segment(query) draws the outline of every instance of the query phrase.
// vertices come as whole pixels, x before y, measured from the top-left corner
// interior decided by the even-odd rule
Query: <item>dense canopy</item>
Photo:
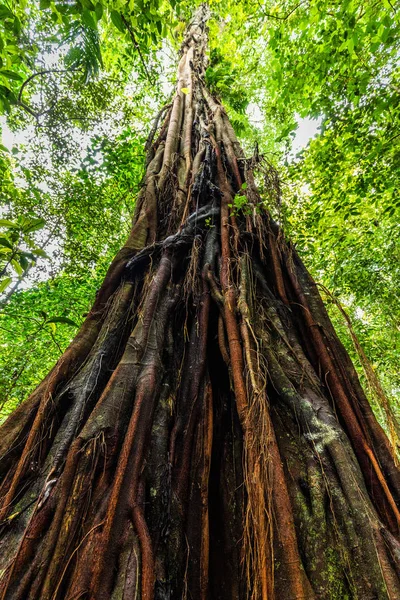
[[[35,387],[69,342],[88,309],[108,264],[127,233],[143,170],[143,147],[154,114],[171,96],[176,51],[194,4],[189,1],[33,1],[0,4],[0,104],[2,112],[3,145],[1,151],[1,326],[0,393],[3,418]],[[378,371],[385,392],[392,404],[399,395],[399,221],[399,12],[392,2],[313,1],[307,2],[211,2],[209,62],[206,73],[207,86],[221,99],[248,155],[264,156],[257,175],[258,184],[267,191],[269,208],[295,243],[319,283],[327,288],[325,299],[343,342],[355,361],[380,420],[385,418],[376,400],[376,385],[365,377],[362,361],[355,351],[348,323],[336,306],[338,300],[350,318],[351,326],[371,364],[370,375]]]
[[[170,95],[173,62],[192,3],[103,1],[25,2],[0,4],[1,34],[0,102],[3,112],[1,247],[2,330],[1,387],[3,414],[7,414],[37,383],[68,342],[87,309],[107,263],[125,236],[142,172],[142,148],[154,111]],[[391,398],[398,394],[399,313],[397,288],[399,259],[398,228],[400,201],[398,194],[399,124],[399,16],[391,2],[308,2],[212,2],[211,48],[206,77],[211,90],[220,97],[249,155],[255,151],[265,157],[265,169],[259,172],[260,183],[278,167],[280,182],[269,206],[282,221],[321,284],[325,285],[348,311],[355,332]],[[303,135],[314,118],[320,129],[314,140],[296,156],[296,127]],[[332,304],[332,315],[350,352],[352,343],[345,322]],[[36,351],[26,355],[27,345]]]
[[[393,600],[400,594],[400,473],[398,468],[400,316],[398,298],[399,264],[399,14],[392,2],[211,2],[194,6],[186,1],[102,0],[30,1],[0,3],[0,108],[2,112],[0,247],[0,425],[0,574],[0,600],[84,598],[92,600],[205,598],[247,600],[349,598]]]

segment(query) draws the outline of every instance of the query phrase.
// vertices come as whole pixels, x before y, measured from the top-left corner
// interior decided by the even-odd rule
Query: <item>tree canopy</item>
[[[0,102],[3,144],[0,150],[0,271],[1,337],[0,378],[1,418],[10,413],[40,381],[71,340],[91,304],[108,265],[128,233],[146,158],[143,149],[155,113],[170,99],[176,54],[194,2],[171,0],[71,0],[3,1],[0,5]],[[385,423],[374,374],[379,369],[381,382],[390,402],[400,398],[398,363],[400,354],[399,263],[400,71],[398,61],[400,38],[399,9],[390,0],[333,2],[323,0],[267,2],[211,1],[210,48],[206,79],[211,92],[220,98],[248,155],[260,160],[256,177],[260,189],[268,190],[269,209],[294,243],[321,287],[331,316],[362,377],[379,418]],[[308,123],[318,124],[318,132],[299,150],[295,148]],[[245,210],[239,194],[231,210]],[[370,363],[361,357],[357,339]]]

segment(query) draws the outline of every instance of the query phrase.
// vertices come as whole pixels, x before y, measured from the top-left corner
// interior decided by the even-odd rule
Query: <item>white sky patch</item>
[[[247,107],[246,111],[250,124],[254,126],[259,129],[262,129],[263,122],[264,120],[262,112],[260,108],[257,103],[250,102]]]
[[[368,319],[366,314],[364,310],[360,307],[356,307],[354,313],[356,318],[360,320],[363,324],[368,324]]]
[[[298,126],[296,130],[292,145],[290,154],[292,159],[296,156],[295,155],[305,148],[311,140],[319,134],[319,130],[321,126],[322,122],[322,117],[317,118],[319,119],[303,118],[297,116],[296,119]]]
[[[175,54],[175,51],[168,40],[164,40],[161,48],[157,50],[157,58],[160,62],[162,68],[157,81],[157,85],[161,90],[162,94],[166,97],[170,96],[175,88],[175,84],[177,65]]]
[[[322,122],[322,116],[317,119],[306,118],[302,118],[298,115],[296,115],[297,128],[295,132],[289,156],[289,160],[294,160],[297,154],[307,146],[310,140],[318,135]],[[258,103],[250,102],[246,110],[246,111],[250,124],[261,130],[264,123],[264,119],[262,111]]]
[[[300,186],[300,190],[303,196],[310,196],[311,192],[311,187],[308,183],[304,183]]]
[[[6,118],[4,116],[0,118],[0,122],[2,137],[2,145],[6,147],[7,149],[11,151],[12,147],[17,144],[23,142],[25,139],[25,135],[20,135],[18,140],[18,135],[9,129]]]

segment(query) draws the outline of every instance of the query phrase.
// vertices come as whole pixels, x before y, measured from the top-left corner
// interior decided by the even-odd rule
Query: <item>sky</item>
[[[295,155],[301,150],[306,147],[310,140],[316,136],[319,132],[320,127],[322,122],[322,118],[318,119],[302,118],[298,117],[297,119],[298,127],[295,133],[291,150],[291,154]]]
[[[297,128],[294,133],[294,136],[290,153],[289,160],[294,160],[295,157],[300,151],[306,147],[310,140],[316,136],[319,132],[319,128],[322,122],[322,117],[318,119],[302,118],[298,115],[296,116]],[[262,129],[263,116],[260,108],[256,103],[250,102],[246,112],[251,124],[258,128]]]

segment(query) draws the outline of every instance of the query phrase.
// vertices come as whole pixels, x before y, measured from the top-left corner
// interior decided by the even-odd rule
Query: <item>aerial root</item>
[[[319,286],[338,309],[345,321],[348,329],[355,349],[359,357],[370,390],[377,400],[380,407],[383,408],[385,420],[389,431],[393,459],[398,466],[399,460],[398,454],[400,446],[400,427],[398,421],[388,398],[371,364],[362,347],[354,330],[353,325],[349,316],[337,298],[331,294],[325,286],[319,284]]]
[[[270,599],[274,597],[274,521],[276,525],[276,534],[279,541],[285,549],[284,564],[288,586],[287,595],[292,598],[313,598],[313,592],[304,572],[299,554],[292,510],[279,451],[269,411],[269,406],[266,390],[266,366],[257,344],[257,334],[250,328],[250,322],[256,323],[249,306],[255,304],[250,287],[251,260],[245,253],[240,260],[241,271],[239,308],[241,316],[241,330],[247,374],[247,393],[249,401],[244,424],[244,464],[245,482],[248,498],[247,502],[244,535],[248,583],[252,598]]]
[[[132,517],[134,526],[139,539],[141,551],[141,600],[153,600],[154,596],[155,570],[154,558],[152,544],[144,514],[144,489],[143,482],[139,482],[137,497],[133,499],[132,506]]]

